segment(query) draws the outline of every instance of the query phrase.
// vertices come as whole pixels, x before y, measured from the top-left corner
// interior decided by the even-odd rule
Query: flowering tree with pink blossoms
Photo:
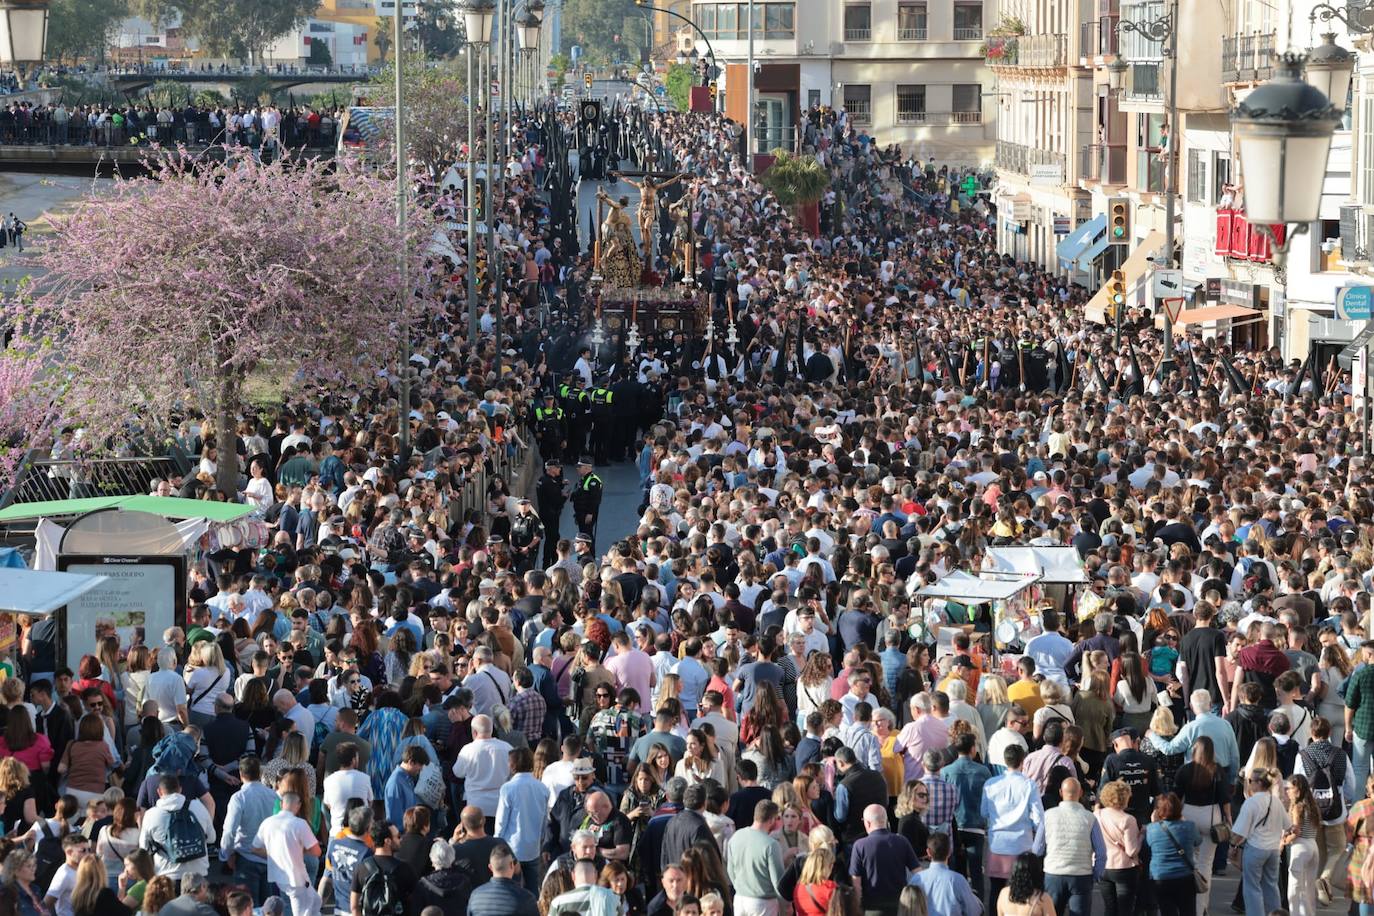
[[[380,176],[361,170],[331,171],[319,161],[193,163],[171,154],[157,163],[149,177],[119,182],[113,193],[88,200],[57,226],[39,261],[48,272],[41,295],[20,315],[23,333],[55,342],[62,377],[61,422],[84,426],[87,440],[121,443],[133,429],[145,434],[166,430],[173,415],[197,412],[214,419],[217,431],[232,430],[251,373],[274,373],[288,387],[301,381],[342,385],[367,378],[398,361],[400,332],[442,307],[434,297],[414,294],[427,286],[423,248],[435,229],[426,212],[412,212],[409,238],[400,239],[395,225],[393,187]],[[233,495],[239,467],[234,448],[220,448],[217,484]],[[400,250],[408,251],[409,294],[402,293]]]
[[[58,377],[44,371],[43,359],[38,351],[12,348],[0,352],[0,492],[10,485],[36,430],[50,429],[57,417],[56,398],[52,385]]]

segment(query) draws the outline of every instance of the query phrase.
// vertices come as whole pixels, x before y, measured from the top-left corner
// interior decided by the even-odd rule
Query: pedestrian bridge
[[[325,84],[348,85],[368,82],[374,74],[369,70],[360,68],[339,70],[315,69],[258,70],[254,71],[216,70],[185,71],[146,69],[128,72],[113,72],[106,75],[107,84],[114,90],[131,95],[155,84],[168,82],[207,87],[231,88],[235,85],[250,80],[259,81],[266,79],[274,90],[283,90],[305,85]]]

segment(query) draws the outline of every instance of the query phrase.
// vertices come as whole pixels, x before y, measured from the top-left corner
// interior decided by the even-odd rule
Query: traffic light
[[[585,87],[588,92],[592,89],[593,77],[591,71],[584,74],[583,82]]]
[[[1115,318],[1125,306],[1126,298],[1126,293],[1124,273],[1120,270],[1114,270],[1106,285],[1108,302],[1108,313]]]
[[[1129,200],[1125,198],[1111,198],[1108,203],[1108,234],[1109,242],[1113,244],[1129,244],[1131,235],[1129,219],[1130,215],[1130,207]]]
[[[713,101],[716,99],[718,92],[718,87],[716,82],[712,81],[709,85],[709,92],[710,96]]]
[[[474,223],[486,223],[488,216],[487,181],[486,176],[478,176],[474,181],[473,218]]]

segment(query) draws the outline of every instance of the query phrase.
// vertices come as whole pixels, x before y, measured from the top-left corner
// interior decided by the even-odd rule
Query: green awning
[[[75,516],[102,509],[117,508],[145,512],[173,519],[203,518],[214,522],[225,522],[235,520],[251,513],[254,507],[240,504],[145,495],[87,498],[14,504],[0,511],[0,523],[48,517]]]

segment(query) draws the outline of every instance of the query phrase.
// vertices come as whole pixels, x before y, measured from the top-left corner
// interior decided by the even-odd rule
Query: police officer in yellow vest
[[[541,455],[546,461],[560,461],[567,443],[567,424],[564,410],[556,404],[554,392],[544,393],[542,404],[534,409],[534,431]]]
[[[590,423],[589,400],[587,392],[583,389],[580,375],[572,372],[565,382],[558,387],[558,397],[565,416],[567,427],[567,444],[564,452],[570,455],[581,455],[587,448],[587,434]]]
[[[592,550],[594,554],[595,533],[603,491],[603,483],[600,477],[594,472],[592,458],[585,456],[579,460],[577,469],[579,478],[573,487],[571,495],[575,522],[579,533],[586,535],[592,539]]]
[[[608,454],[617,435],[614,427],[616,422],[612,408],[614,397],[613,393],[609,388],[598,386],[592,388],[587,392],[592,420],[591,447],[596,464],[604,466],[609,462]]]

